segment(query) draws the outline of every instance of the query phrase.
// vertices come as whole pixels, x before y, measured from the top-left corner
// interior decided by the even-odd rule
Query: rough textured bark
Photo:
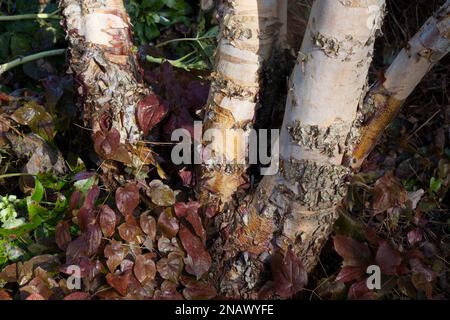
[[[221,134],[225,137],[226,130],[233,129],[235,134],[226,137],[235,143],[223,143],[222,139],[205,138],[203,142],[206,152],[203,153],[205,163],[202,166],[199,198],[203,204],[213,204],[220,208],[228,201],[239,186],[244,183],[242,175],[248,167],[245,163],[245,151],[241,152],[244,145],[244,135],[251,129],[261,87],[261,74],[264,63],[268,59],[279,28],[278,13],[278,3],[274,0],[241,0],[239,1],[225,1],[214,70],[210,93],[203,126],[203,130],[216,129],[216,137]]]
[[[151,159],[149,151],[138,143],[142,138],[142,132],[137,124],[136,113],[138,105],[150,92],[143,84],[140,74],[135,54],[132,49],[131,25],[122,0],[104,0],[100,1],[80,0],[62,0],[60,4],[65,21],[66,30],[70,51],[70,70],[74,75],[79,86],[78,91],[83,106],[83,118],[87,127],[92,129],[95,148],[96,152],[105,160],[122,162],[131,167],[138,168],[144,163]]]
[[[368,69],[371,62],[374,41],[381,24],[384,10],[384,0],[352,1],[318,0],[313,5],[306,33],[290,83],[284,120],[280,138],[280,170],[278,175],[264,177],[258,188],[252,203],[233,214],[223,216],[215,222],[224,235],[217,247],[221,247],[225,270],[220,276],[222,292],[231,296],[252,296],[264,269],[263,263],[278,249],[286,250],[289,245],[302,260],[308,271],[316,264],[322,246],[328,238],[336,216],[336,207],[345,193],[344,179],[349,170],[341,164],[346,145],[346,138],[356,114],[358,105],[365,93]]]
[[[407,98],[422,79],[438,61],[442,59],[450,50],[450,1],[446,1],[434,16],[427,20],[418,33],[411,39],[406,47],[398,55],[384,75],[385,80],[376,84],[370,91],[365,100],[349,137],[349,141],[354,144],[354,148],[343,161],[357,170],[375,146],[385,129],[398,113]]]

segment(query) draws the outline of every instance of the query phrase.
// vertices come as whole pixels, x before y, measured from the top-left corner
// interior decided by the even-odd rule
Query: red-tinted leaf
[[[194,235],[188,228],[181,224],[179,232],[179,236],[182,244],[186,251],[188,255],[187,259],[185,260],[187,272],[194,275],[198,278],[202,277],[209,269],[211,265],[211,258],[209,254],[205,249],[201,239]]]
[[[302,262],[300,260],[294,253],[290,247],[285,255],[278,251],[273,255],[271,262],[271,269],[274,281],[274,289],[277,294],[284,298],[289,298],[291,297],[304,288],[307,283],[307,273],[303,266]]]
[[[27,300],[44,300],[46,299],[39,294],[37,293],[33,293],[29,295],[26,299]]]
[[[275,288],[274,282],[272,281],[267,281],[261,288],[258,293],[258,299],[261,300],[267,300],[271,298],[274,294]]]
[[[94,148],[97,154],[98,154],[105,159],[111,159],[115,154],[119,146],[120,142],[120,134],[118,130],[113,127],[110,131],[106,132],[102,131],[98,131],[94,133],[93,137],[94,143]]]
[[[0,301],[5,300],[12,300],[11,296],[8,291],[7,291],[4,289],[0,289]]]
[[[188,110],[184,109],[178,109],[178,112],[171,112],[170,116],[163,129],[165,134],[170,136],[173,131],[177,129],[184,129],[189,132],[191,137],[194,137],[194,120]]]
[[[349,282],[354,280],[358,280],[361,276],[365,274],[365,271],[363,267],[344,266],[341,270],[336,278],[336,281],[345,282],[343,283]]]
[[[205,243],[206,239],[206,232],[204,228],[200,217],[198,213],[196,212],[190,212],[185,218],[191,225],[193,228],[197,236],[199,236],[204,243]]]
[[[203,107],[206,104],[210,86],[207,84],[202,83],[199,81],[195,81],[195,80],[189,82],[185,91],[185,92],[190,94],[186,94],[187,103],[189,107],[189,108],[196,109]]]
[[[136,115],[139,126],[144,133],[144,135],[147,135],[149,130],[151,129],[162,120],[168,111],[168,109],[164,103],[154,94],[149,94],[143,99],[139,102]]]
[[[81,195],[82,195],[81,191],[77,190],[73,192],[70,198],[69,205],[69,210],[71,211],[77,209],[79,209],[82,204],[81,203]]]
[[[380,213],[385,211],[390,208],[397,207],[404,205],[408,199],[406,191],[400,182],[394,177],[392,173],[388,173],[380,178],[375,184],[374,190],[374,194],[373,207],[376,213]]]
[[[95,224],[96,222],[96,217],[93,209],[90,209],[83,206],[83,207],[79,209],[77,217],[78,223],[79,226],[82,232],[86,232],[90,226]]]
[[[100,227],[96,224],[89,226],[86,232],[82,235],[85,239],[86,245],[87,245],[86,252],[88,256],[94,255],[97,251],[101,243],[102,237],[102,233]]]
[[[165,280],[161,285],[161,286],[160,290],[155,291],[154,298],[154,299],[159,300],[182,300],[183,296],[178,292],[177,291],[177,285],[174,283],[170,281]]]
[[[381,242],[382,242],[382,238],[379,237],[374,229],[370,227],[366,227],[365,230],[365,237],[369,244],[373,246],[378,247]]]
[[[53,293],[49,286],[47,282],[39,277],[35,277],[26,285],[20,288],[20,295],[21,299],[24,299],[30,296],[30,295],[37,294],[45,300],[48,300],[49,298]]]
[[[131,270],[128,270],[130,271],[126,271],[123,275],[112,274],[112,273],[107,274],[106,279],[107,283],[119,293],[123,296],[126,296],[127,292],[127,289],[130,282]]]
[[[102,205],[98,207],[100,211],[99,216],[99,222],[102,232],[105,237],[110,237],[114,234],[116,223],[116,215],[114,211],[107,205]]]
[[[4,267],[0,273],[0,280],[7,282],[15,282],[18,280],[17,269],[17,265],[18,264],[14,263]]]
[[[71,275],[75,272],[74,271],[71,267],[76,266],[80,268],[80,276],[84,278],[89,276],[93,271],[93,269],[97,266],[87,257],[79,257],[74,259],[68,260],[66,264],[60,267],[59,271],[67,275]]]
[[[181,202],[175,203],[174,208],[175,213],[179,218],[186,217],[188,214],[193,213],[197,213],[200,207],[199,203],[195,201],[191,201],[186,203]]]
[[[81,172],[77,172],[79,173],[75,174],[74,179],[76,181],[85,180],[90,178],[96,174],[95,172],[83,171]]]
[[[131,215],[136,208],[139,204],[140,198],[139,194],[139,190],[136,184],[132,183],[128,183],[125,187],[121,187],[117,189],[116,194],[116,204],[118,209],[124,216]]]
[[[176,238],[172,238],[171,240],[163,236],[161,236],[158,240],[158,244],[157,244],[159,252],[163,254],[166,254],[170,252],[182,252],[182,251]]]
[[[154,217],[147,214],[142,214],[140,217],[140,226],[143,231],[149,236],[151,240],[154,240],[156,236],[156,221]]]
[[[417,258],[413,258],[409,260],[409,263],[414,274],[415,273],[419,273],[424,275],[426,281],[430,283],[434,281],[436,277],[436,273],[432,270],[425,266],[421,260]]]
[[[337,253],[343,258],[345,266],[359,266],[364,267],[370,264],[371,258],[371,253],[367,245],[358,242],[352,238],[340,235],[336,235],[334,238],[334,247]]]
[[[69,259],[73,259],[84,256],[87,256],[87,245],[86,240],[84,236],[80,236],[70,243],[69,244],[66,251],[66,255]]]
[[[157,261],[157,268],[158,272],[163,279],[173,281],[171,282],[177,283],[180,276],[182,272],[184,265],[182,257],[176,253],[170,253],[167,258],[163,258]]]
[[[85,200],[83,204],[83,207],[89,210],[93,208],[95,206],[95,202],[97,199],[100,193],[100,190],[98,186],[96,185],[95,185],[91,187],[88,192]]]
[[[82,292],[78,291],[76,292],[70,293],[69,295],[65,296],[63,300],[90,300],[90,294],[86,292]]]
[[[119,234],[122,239],[129,243],[133,243],[138,244],[142,243],[143,239],[143,233],[138,224],[137,223],[135,218],[131,216],[129,216],[126,222],[122,224],[118,227]]]
[[[158,219],[157,227],[158,225],[158,227],[163,233],[166,237],[171,238],[175,236],[178,232],[179,228],[179,224],[177,218],[173,216],[169,209],[162,211]]]
[[[398,267],[401,265],[402,259],[400,252],[392,248],[387,241],[383,241],[380,245],[377,251],[376,256],[376,262],[380,267],[383,273],[389,275],[394,275],[398,274]]]
[[[422,241],[423,239],[423,233],[419,227],[408,232],[407,236],[408,242],[412,245],[414,245]]]
[[[376,296],[373,292],[369,290],[366,282],[367,280],[366,279],[362,280],[362,281],[354,283],[349,289],[348,295],[348,299],[353,300],[375,300]]]
[[[108,269],[113,273],[116,269],[121,263],[125,257],[128,252],[127,247],[120,242],[117,241],[113,239],[110,244],[109,244],[105,247],[104,254],[107,259],[108,259],[106,263],[108,267]]]
[[[124,273],[125,271],[132,270],[134,265],[134,262],[128,259],[124,259],[121,263],[120,265],[120,269],[121,273]]]
[[[169,186],[164,184],[161,180],[152,180],[149,184],[149,189],[147,190],[147,194],[151,199],[153,203],[159,206],[166,207],[171,206],[175,204],[175,194],[173,190]]]
[[[436,277],[436,273],[432,270],[428,268],[417,258],[413,258],[409,260],[409,262],[413,273],[411,279],[412,283],[416,289],[425,292],[428,299],[432,299],[432,294],[433,288],[432,284]]]
[[[178,202],[174,205],[174,209],[175,213],[179,218],[183,217],[190,223],[194,230],[197,236],[199,236],[204,243],[206,240],[206,233],[199,215],[198,212],[200,205],[197,201],[191,201],[187,203]]]
[[[217,296],[217,292],[213,285],[207,282],[203,281],[198,281],[198,280],[183,276],[181,279],[181,283],[185,286],[182,293],[185,299],[190,300],[208,300],[212,299]]]
[[[213,218],[218,212],[218,207],[214,205],[210,205],[205,208],[205,215],[209,218]]]
[[[136,257],[134,267],[134,273],[136,277],[137,280],[141,283],[154,279],[156,274],[156,267],[151,254],[147,254],[143,255],[140,255]]]
[[[426,280],[426,276],[424,274],[420,273],[413,273],[412,277],[411,275],[411,280],[414,286],[417,290],[425,292],[426,297],[429,299],[433,298],[432,297],[433,286]]]
[[[181,179],[184,186],[192,186],[193,184],[192,172],[188,170],[182,169],[184,170],[179,171],[179,173],[178,173]]]
[[[69,225],[66,221],[62,220],[61,219],[56,226],[55,231],[55,241],[58,247],[62,250],[66,250],[68,246],[72,239],[71,238],[70,230]]]

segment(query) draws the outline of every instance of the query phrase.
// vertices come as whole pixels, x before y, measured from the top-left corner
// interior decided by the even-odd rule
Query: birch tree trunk
[[[67,36],[70,46],[70,71],[74,74],[78,87],[78,91],[83,109],[83,118],[86,126],[92,130],[95,149],[104,161],[103,166],[107,166],[114,162],[119,162],[133,168],[139,168],[146,162],[152,159],[149,150],[138,144],[143,135],[138,124],[136,114],[138,106],[150,92],[143,84],[135,54],[132,51],[132,28],[122,0],[106,0],[100,1],[78,0],[61,0],[60,5],[62,7]]]
[[[204,149],[203,156],[204,162],[201,169],[201,177],[199,187],[199,199],[204,204],[213,204],[218,208],[222,208],[229,200],[238,187],[245,182],[242,176],[247,168],[245,157],[245,136],[252,127],[255,111],[258,105],[258,98],[261,88],[262,79],[261,75],[264,64],[269,57],[279,28],[278,13],[278,0],[241,0],[239,1],[225,1],[213,76],[203,127],[204,133],[208,130],[213,133],[210,137],[204,136]],[[225,139],[218,139],[219,135]]]
[[[257,190],[253,201],[248,208],[225,220],[218,221],[223,230],[236,230],[223,238],[223,265],[230,265],[229,269],[221,278],[221,289],[230,296],[253,291],[264,267],[262,263],[280,247],[284,252],[291,245],[295,254],[300,257],[308,272],[316,263],[321,249],[328,237],[336,217],[336,207],[345,193],[344,179],[350,170],[341,164],[346,147],[346,139],[356,115],[358,105],[365,93],[368,71],[372,56],[375,37],[381,25],[384,11],[384,0],[352,1],[316,0],[312,8],[304,40],[290,82],[285,114],[280,137],[280,162],[278,174],[264,177]]]
[[[450,0],[447,0],[434,16],[429,19],[409,42],[406,48],[401,51],[386,72],[384,76],[384,81],[375,85],[367,96],[350,133],[349,140],[354,146],[351,151],[344,159],[344,163],[357,170],[376,145],[385,129],[399,112],[405,101],[425,75],[450,51]]]

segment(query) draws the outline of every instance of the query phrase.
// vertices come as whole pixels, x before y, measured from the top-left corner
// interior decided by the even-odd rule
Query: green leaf
[[[87,194],[90,189],[91,189],[93,185],[97,183],[97,176],[95,175],[87,179],[80,180],[75,182],[74,185],[75,188],[80,191],[84,194]]]
[[[219,27],[217,26],[215,26],[211,28],[201,37],[206,37],[210,38],[217,37],[219,31]]]
[[[145,37],[150,41],[160,36],[160,32],[159,32],[158,28],[155,23],[152,22],[148,24],[147,25],[144,30]]]
[[[28,215],[30,220],[32,220],[36,218],[37,217],[45,216],[47,214],[48,210],[45,208],[41,206],[36,202],[30,198],[28,198],[27,205]]]
[[[30,197],[33,200],[37,202],[40,202],[42,199],[44,195],[45,190],[41,182],[36,178],[35,181],[35,187],[33,192]]]
[[[13,56],[19,56],[28,54],[31,50],[31,39],[32,38],[27,35],[23,34],[14,34],[11,39],[10,41],[10,45],[11,53]]]
[[[11,33],[7,32],[0,34],[0,61],[4,62],[5,61],[6,61],[9,56],[10,41],[11,37]]]
[[[429,188],[431,192],[436,193],[441,189],[443,181],[441,179],[437,179],[433,177],[430,180],[430,184]]]

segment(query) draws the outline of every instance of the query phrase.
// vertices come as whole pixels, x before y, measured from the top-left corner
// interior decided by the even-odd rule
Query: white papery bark
[[[277,247],[285,251],[289,245],[301,259],[309,272],[315,266],[322,248],[329,236],[337,216],[336,207],[345,194],[344,178],[350,170],[341,164],[346,146],[346,139],[356,115],[358,106],[365,92],[368,71],[372,58],[374,42],[384,15],[384,0],[351,1],[317,0],[313,5],[308,25],[295,68],[291,77],[284,119],[280,139],[280,170],[277,175],[264,177],[257,190],[253,202],[242,216],[234,217],[237,230],[225,245],[225,251],[248,252],[255,256],[271,255]],[[228,274],[228,281],[236,283],[236,269],[232,269],[234,274]],[[256,259],[246,264],[258,265]],[[257,229],[257,235],[251,235]]]
[[[423,78],[450,50],[450,0],[447,0],[434,16],[427,20],[420,30],[411,39],[408,44],[397,56],[384,75],[385,80],[381,83],[376,84],[371,90],[365,100],[359,119],[355,123],[355,127],[350,138],[355,145],[345,161],[354,168],[359,168],[365,159],[375,146],[385,129],[397,114],[407,98]]]
[[[212,129],[216,130],[211,139],[204,139],[203,144],[208,151],[204,161],[200,186],[200,200],[204,203],[213,203],[219,207],[230,200],[232,195],[243,182],[242,176],[247,167],[245,159],[245,135],[251,128],[258,102],[262,81],[261,73],[264,65],[271,53],[272,47],[279,28],[278,17],[278,2],[274,0],[241,0],[225,2],[224,7],[224,15],[222,19],[212,83],[203,127],[204,131]],[[218,138],[223,135],[228,142]]]

